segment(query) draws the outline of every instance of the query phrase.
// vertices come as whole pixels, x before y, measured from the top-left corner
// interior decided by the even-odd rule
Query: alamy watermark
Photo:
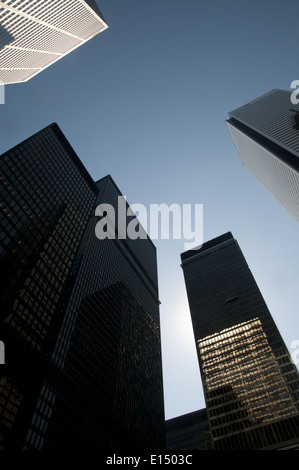
[[[291,103],[295,105],[299,103],[299,80],[295,80],[291,82],[290,88],[296,88],[296,90],[291,93]],[[298,90],[297,88],[298,86]]]
[[[189,204],[180,205],[176,203],[169,205],[164,203],[160,204],[150,204],[149,212],[143,204],[133,204],[129,206],[126,201],[125,196],[118,196],[118,206],[116,211],[114,207],[107,203],[100,204],[96,208],[95,213],[100,219],[97,223],[95,229],[95,233],[98,239],[102,240],[107,238],[112,239],[124,239],[128,238],[134,240],[138,238],[142,239],[146,239],[148,235],[152,240],[157,239],[185,239],[184,250],[200,248],[203,242],[203,204],[197,204],[193,205]]]
[[[292,361],[295,365],[299,365],[299,340],[293,340],[291,344],[291,351],[292,349],[291,356]]]
[[[4,82],[0,80],[0,104],[5,104],[5,87]]]
[[[0,365],[4,365],[5,363],[5,347],[3,341],[0,341]]]

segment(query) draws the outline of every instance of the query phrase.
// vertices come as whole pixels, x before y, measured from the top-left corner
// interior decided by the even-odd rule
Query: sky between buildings
[[[298,57],[298,1],[236,0],[205,2],[197,0],[96,0],[110,28],[26,83],[5,86],[5,104],[0,106],[0,154],[53,122],[57,122],[95,181],[110,173],[129,203],[143,204],[149,210],[151,204],[203,204],[203,237],[205,242],[230,230],[238,241],[275,321],[290,352],[295,341],[299,341],[298,262],[298,225],[243,166],[225,123],[228,112],[275,88],[290,90],[292,80],[299,80]],[[157,247],[165,404],[166,419],[205,407],[182,269],[180,265],[180,254],[185,248],[185,240],[170,240],[152,240]]]

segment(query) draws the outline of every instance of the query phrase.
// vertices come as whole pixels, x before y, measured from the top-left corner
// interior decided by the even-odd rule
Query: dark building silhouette
[[[214,449],[218,450],[299,448],[299,374],[293,363],[237,242],[229,232],[203,244],[201,249],[184,252],[181,257],[194,332],[211,434],[211,439]]]
[[[75,449],[87,450],[164,449],[165,441],[156,249],[148,237],[134,240],[119,236],[100,240],[94,231],[100,218],[94,214],[98,206],[105,203],[114,208],[117,217],[119,199],[124,199],[110,175],[95,183],[56,124],[52,124],[4,154],[0,157],[1,175],[0,295],[1,309],[1,340],[5,346],[5,363],[0,370],[0,448],[5,450],[24,449],[54,450]],[[125,200],[126,224],[135,218]],[[116,235],[121,232],[116,216]]]
[[[165,421],[166,430],[167,450],[211,450],[209,425],[207,413],[207,409],[202,409],[173,418],[172,418]]]

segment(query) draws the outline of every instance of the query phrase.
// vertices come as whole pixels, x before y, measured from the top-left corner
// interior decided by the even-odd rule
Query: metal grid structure
[[[0,2],[0,81],[6,84],[25,82],[93,37],[103,31],[108,27],[95,3],[90,1],[78,0],[4,0]]]

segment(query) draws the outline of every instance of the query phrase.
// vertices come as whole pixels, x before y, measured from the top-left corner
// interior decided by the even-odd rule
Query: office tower
[[[253,175],[284,208],[295,220],[299,223],[299,105],[291,102],[291,92],[276,89],[229,113],[230,118],[227,122],[227,125],[244,165]]]
[[[108,27],[104,20],[95,0],[29,0],[25,1],[13,0],[3,0],[0,7],[0,82],[7,84],[25,82],[93,37],[103,31]]]
[[[138,222],[110,175],[95,183],[56,124],[52,124],[1,156],[1,215],[0,264],[1,340],[5,346],[5,365],[1,366],[0,393],[0,449],[46,450],[71,449],[89,450],[163,449],[165,444],[164,416],[156,249],[149,238],[130,239],[120,235],[122,227],[118,220]],[[116,237],[99,239],[95,231],[97,224],[105,219],[104,214],[95,216],[96,210],[107,203],[116,210]],[[127,209],[121,215],[120,208]]]
[[[206,409],[201,410],[197,410],[190,413],[169,419],[165,421],[166,430],[167,450],[210,450],[209,424]]]
[[[291,360],[289,354],[236,240],[229,232],[203,244],[201,249],[186,251],[181,256],[197,351],[210,427],[212,442],[215,450],[228,449],[273,449],[293,447],[299,448],[299,374]]]

